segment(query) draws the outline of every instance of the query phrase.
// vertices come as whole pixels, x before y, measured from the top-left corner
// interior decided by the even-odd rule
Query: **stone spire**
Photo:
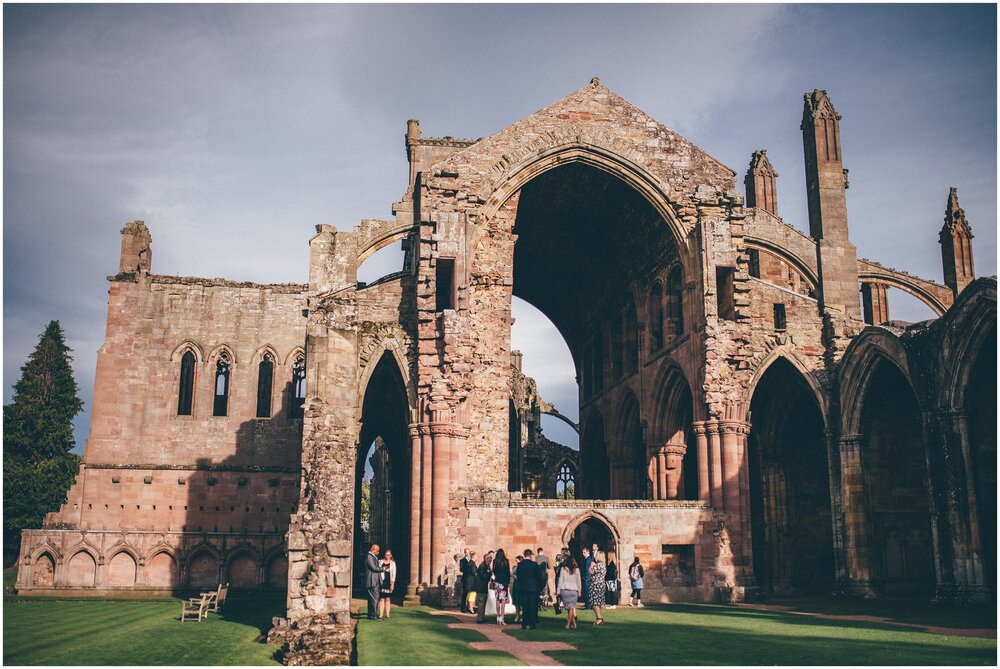
[[[764,209],[777,217],[776,177],[779,176],[768,159],[764,148],[753,152],[744,181],[746,190],[746,206]]]
[[[856,248],[849,240],[846,201],[846,174],[842,162],[839,122],[840,118],[825,90],[815,90],[804,95],[804,106],[801,128],[803,136],[810,233],[817,243],[817,256],[820,279],[820,301],[823,306],[834,306],[857,319],[861,318]]]
[[[975,278],[971,242],[973,235],[964,211],[959,204],[956,187],[950,189],[944,220],[944,224],[939,234],[945,283],[956,296]]]

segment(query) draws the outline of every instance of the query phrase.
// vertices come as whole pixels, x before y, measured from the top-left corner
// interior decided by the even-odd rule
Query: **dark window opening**
[[[670,325],[670,334],[676,337],[682,335],[684,331],[683,306],[683,282],[680,266],[675,266],[673,270],[669,274],[667,286],[668,308],[668,317]]]
[[[786,311],[785,304],[781,303],[776,303],[773,305],[774,327],[775,330],[784,331],[786,328]]]
[[[218,357],[216,366],[213,416],[227,416],[230,385],[231,364],[228,352],[222,350]]]
[[[718,314],[720,319],[735,320],[736,314],[734,296],[734,268],[721,266],[716,268],[716,283]]]
[[[650,327],[650,352],[656,351],[662,348],[664,342],[662,290],[661,284],[657,282],[650,288],[649,295],[649,306],[648,310]]]
[[[295,357],[292,368],[292,393],[290,398],[289,411],[289,417],[294,419],[303,417],[303,407],[305,399],[306,387],[306,375],[305,360],[304,355],[300,354]]]
[[[557,473],[555,494],[557,499],[569,500],[570,499],[575,499],[575,476],[568,463],[563,463]]]
[[[440,312],[446,309],[455,309],[454,272],[455,259],[445,258],[439,258],[437,262],[436,271],[436,311]]]
[[[195,355],[190,351],[186,351],[183,356],[181,362],[177,415],[183,415],[188,416],[192,414],[193,394],[195,362]]]
[[[760,278],[760,260],[759,251],[756,249],[749,249],[749,275],[755,278]]]
[[[256,417],[261,418],[269,418],[271,415],[272,397],[272,385],[274,365],[274,361],[273,356],[269,353],[265,353],[259,365],[257,403]]]

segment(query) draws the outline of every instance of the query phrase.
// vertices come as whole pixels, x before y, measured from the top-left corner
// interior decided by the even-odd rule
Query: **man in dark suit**
[[[458,569],[458,577],[456,585],[456,594],[458,601],[459,610],[465,610],[468,581],[467,576],[470,570],[472,563],[470,557],[470,551],[465,547],[463,557],[459,560]]]
[[[367,593],[368,611],[367,616],[369,620],[379,620],[377,613],[383,569],[378,559],[380,548],[378,544],[372,544],[371,548],[366,557],[366,568],[365,585]]]
[[[545,584],[545,574],[542,568],[535,561],[531,550],[527,548],[524,552],[524,559],[516,568],[516,585],[519,601],[523,609],[522,629],[535,629],[538,621],[538,610],[540,593]]]

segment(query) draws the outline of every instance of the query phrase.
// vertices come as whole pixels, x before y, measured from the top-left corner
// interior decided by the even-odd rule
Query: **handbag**
[[[497,601],[495,591],[496,590],[490,589],[487,594],[487,601],[485,606],[484,615],[487,616],[497,616]]]

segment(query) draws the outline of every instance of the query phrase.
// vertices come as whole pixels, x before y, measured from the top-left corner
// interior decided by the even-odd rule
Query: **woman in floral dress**
[[[590,568],[589,591],[589,602],[596,615],[595,625],[600,625],[604,623],[602,615],[602,608],[605,604],[606,586],[606,560],[604,551],[596,551],[595,556]]]

